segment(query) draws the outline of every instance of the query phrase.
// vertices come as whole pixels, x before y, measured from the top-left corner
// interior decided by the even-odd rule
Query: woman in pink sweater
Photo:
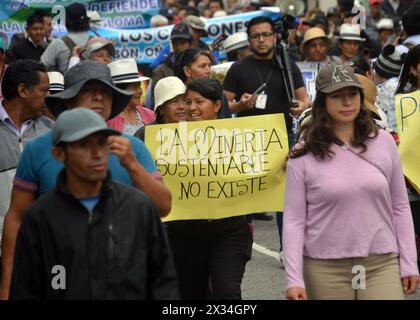
[[[118,88],[132,92],[132,97],[126,109],[118,116],[108,121],[109,127],[129,135],[133,135],[142,127],[155,121],[156,116],[153,111],[139,105],[142,94],[141,83],[142,79],[139,77],[138,72],[137,65],[134,59],[130,58],[131,59],[121,59],[108,64],[111,71],[112,80]]]
[[[292,151],[287,166],[286,192],[283,234],[285,265],[287,277],[287,298],[294,299],[404,299],[404,294],[411,294],[416,291],[418,280],[414,231],[398,150],[391,135],[376,128],[364,104],[364,94],[360,83],[355,76],[352,68],[345,65],[328,65],[321,70],[316,81],[317,96],[313,104],[311,120],[303,127],[303,138]]]

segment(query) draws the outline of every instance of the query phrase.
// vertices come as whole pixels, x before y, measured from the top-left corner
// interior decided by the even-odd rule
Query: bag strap
[[[76,45],[76,43],[68,36],[64,36],[60,38],[62,39],[61,40],[65,43],[68,48],[69,48],[70,52],[71,53],[73,49]]]
[[[414,46],[415,48],[415,44],[414,43],[406,42],[408,43],[403,43],[402,45],[409,49],[409,50],[413,48]]]
[[[350,147],[349,145],[338,139],[336,139],[335,144],[336,144],[346,150],[348,150],[360,158],[364,160],[381,172],[384,177],[388,183],[388,179],[387,176],[383,170],[383,169],[379,167],[379,166],[363,156],[358,152],[357,152]]]

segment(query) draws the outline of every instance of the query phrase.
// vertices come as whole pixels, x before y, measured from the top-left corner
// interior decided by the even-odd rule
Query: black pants
[[[214,220],[195,220],[166,222],[167,229],[177,271],[180,295],[182,300],[203,300],[207,298],[229,300],[241,300],[241,285],[247,261],[251,259],[252,245],[252,240],[249,226],[243,216]],[[208,295],[210,289],[212,296]]]
[[[415,232],[420,238],[420,201],[411,201],[410,203],[411,213],[412,211],[413,220],[415,231]]]
[[[410,204],[410,208],[412,213],[414,226],[415,232],[418,238],[419,236],[420,238],[420,201],[411,201]],[[417,259],[417,263],[420,270],[420,255],[418,254]],[[419,254],[420,250],[420,249],[417,243],[417,251]]]

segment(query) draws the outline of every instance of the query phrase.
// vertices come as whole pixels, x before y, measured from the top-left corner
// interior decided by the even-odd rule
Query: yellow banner
[[[259,212],[282,211],[284,203],[285,175],[283,168],[288,150],[287,133],[283,114],[259,116],[172,124],[146,126],[145,141],[155,161],[157,167],[172,195],[172,211],[163,221],[199,219],[217,219]]]
[[[401,94],[396,96],[396,114],[397,128],[400,142],[398,147],[400,152],[404,174],[409,180],[417,191],[420,193],[420,148],[418,147],[420,140],[420,90],[407,94]]]

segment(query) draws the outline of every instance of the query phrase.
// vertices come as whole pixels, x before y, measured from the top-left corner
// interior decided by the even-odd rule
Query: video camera
[[[287,41],[288,37],[288,30],[295,29],[299,26],[300,22],[301,21],[297,18],[293,16],[288,14],[284,14],[279,18],[274,21],[274,29],[275,33],[280,34],[281,38],[281,40],[286,41]]]

